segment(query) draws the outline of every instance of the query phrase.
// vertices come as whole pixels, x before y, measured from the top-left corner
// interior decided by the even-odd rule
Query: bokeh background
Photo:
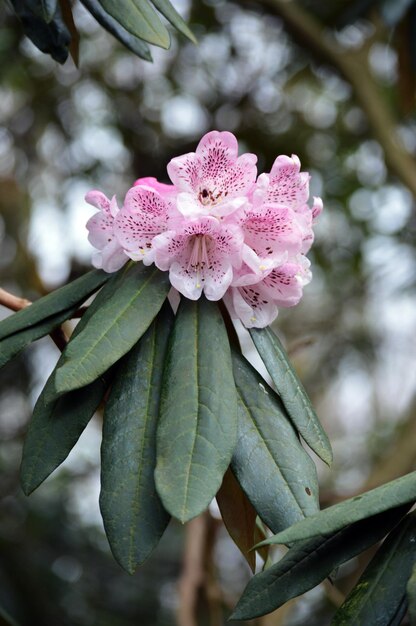
[[[92,251],[84,225],[93,210],[82,198],[93,187],[122,199],[136,177],[153,176],[167,182],[166,163],[174,156],[193,150],[202,134],[212,129],[233,131],[242,149],[259,155],[259,171],[269,171],[276,155],[296,153],[311,176],[311,194],[323,196],[325,208],[316,230],[316,242],[310,254],[314,276],[299,307],[281,312],[274,326],[285,343],[333,444],[335,460],[331,471],[318,462],[323,506],[413,470],[416,458],[416,349],[415,252],[416,136],[414,88],[416,8],[413,0],[321,1],[316,0],[239,2],[176,0],[175,7],[186,17],[199,41],[198,47],[172,32],[171,50],[154,49],[154,64],[141,61],[107,34],[77,1],[72,8],[81,37],[79,69],[69,59],[62,67],[40,52],[23,35],[19,22],[5,4],[0,10],[0,276],[2,287],[32,300],[88,270]],[[0,603],[20,625],[65,626],[171,626],[180,619],[180,626],[222,625],[250,576],[248,568],[222,527],[215,507],[193,528],[200,536],[205,565],[196,589],[195,607],[183,608],[184,555],[192,553],[192,530],[172,523],[150,560],[131,578],[114,562],[104,534],[98,506],[101,415],[94,419],[65,463],[30,498],[23,497],[18,480],[22,440],[33,405],[59,354],[48,337],[24,352],[0,372]],[[342,566],[335,587],[324,584],[274,614],[254,621],[257,626],[324,626],[363,568],[365,557]]]

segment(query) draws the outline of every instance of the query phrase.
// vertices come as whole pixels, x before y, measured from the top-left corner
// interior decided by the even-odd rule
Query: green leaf
[[[244,358],[233,351],[234,378],[238,394],[238,440],[232,460],[232,468],[237,479],[262,520],[275,532],[319,511],[318,498],[318,485],[315,465],[302,446],[281,402],[274,392]]]
[[[188,26],[179,13],[178,13],[169,0],[152,0],[153,4],[175,28],[189,39],[194,43],[197,44],[197,40]]]
[[[254,343],[272,379],[288,413],[300,434],[313,451],[325,462],[330,465],[333,459],[331,446],[328,438],[320,423],[307,394],[292,365],[279,339],[269,327],[262,329],[250,329],[250,333]]]
[[[264,544],[284,544],[319,536],[323,537],[328,536],[348,525],[395,507],[416,501],[416,471],[369,491],[332,506],[309,518],[304,520],[266,540]]]
[[[319,584],[337,567],[377,542],[393,528],[410,507],[406,506],[387,511],[365,520],[360,521],[327,537],[317,537],[295,544],[280,561],[252,578],[249,582],[230,619],[253,619],[275,610],[292,598],[305,592]]]
[[[392,531],[369,564],[346,600],[336,613],[330,625],[335,626],[366,626],[370,624],[380,626],[389,626],[396,615],[406,595],[406,586],[416,559],[416,518],[413,513],[404,518],[396,528]]]
[[[216,496],[217,503],[220,510],[223,521],[229,534],[245,558],[250,568],[254,573],[256,564],[256,556],[255,551],[251,550],[255,542],[256,530],[256,512],[242,490],[238,482],[229,467],[224,476],[222,484]]]
[[[0,322],[0,340],[21,331],[26,330],[56,315],[74,307],[78,307],[82,303],[92,294],[100,288],[112,275],[100,270],[93,270],[64,286],[39,299],[24,309],[8,317]]]
[[[412,626],[416,626],[416,564],[413,567],[412,573],[408,581],[407,586],[407,593],[409,614],[410,622]]]
[[[53,389],[54,381],[54,373],[48,380],[35,406],[25,439],[23,450],[21,470],[21,482],[24,493],[28,495],[40,485],[66,458],[76,443],[101,402],[109,382],[108,376],[102,377],[80,390],[73,391],[59,398],[51,399],[50,393]]]
[[[157,452],[156,481],[157,489],[166,509],[184,523],[205,510],[218,491],[224,474],[230,463],[236,440],[237,417],[236,398],[228,339],[222,318],[216,303],[210,302],[203,297],[196,301],[182,299],[177,315],[168,350],[161,404],[161,413],[157,436]]]
[[[98,22],[103,27],[115,37],[124,45],[134,53],[141,58],[148,61],[152,61],[152,57],[148,46],[144,41],[128,32],[123,26],[104,10],[99,1],[100,0],[80,0]]]
[[[101,483],[100,506],[106,532],[113,554],[122,567],[132,574],[138,565],[146,559],[157,544],[170,519],[157,494],[154,481],[154,471],[156,463],[156,430],[158,418],[163,369],[167,344],[174,317],[169,305],[165,304],[158,316],[139,342],[124,358],[118,370],[105,408],[101,452]]]
[[[121,357],[129,351],[145,332],[159,311],[166,297],[170,287],[168,273],[160,272],[156,267],[147,267],[142,264],[136,263],[127,266],[117,279],[114,294],[95,313],[89,324],[74,338],[69,343],[64,353],[65,359],[63,364],[56,372],[56,390],[58,394],[85,386],[96,379]]]
[[[42,19],[44,22],[49,23],[52,19],[56,11],[57,5],[57,0],[20,0],[20,4],[24,4],[27,8],[27,10],[31,12],[36,16]]]
[[[11,0],[14,9],[22,24],[26,36],[43,52],[50,54],[53,59],[62,64],[66,61],[68,54],[68,50],[71,39],[71,36],[63,20],[59,5],[56,5],[56,9],[53,17],[49,22],[45,21],[43,13],[41,16],[35,14],[31,7],[33,0]]]
[[[114,0],[99,0],[101,5],[105,11],[115,19],[122,27],[136,37],[166,49],[170,47],[170,39],[168,31],[161,21],[158,15],[147,0],[119,0],[115,3]]]
[[[91,276],[87,275],[37,301],[25,309],[5,319],[0,325],[0,345],[0,368],[4,365],[30,343],[50,333],[63,322],[71,317],[82,303],[108,279],[108,274],[104,276],[100,275]],[[67,308],[63,308],[66,302],[72,305]],[[57,293],[66,290],[64,294]],[[56,309],[57,313],[51,314]],[[41,315],[47,315],[44,319]],[[44,300],[49,300],[45,304]]]

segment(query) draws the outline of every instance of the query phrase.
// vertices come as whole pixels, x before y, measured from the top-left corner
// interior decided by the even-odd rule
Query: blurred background
[[[105,32],[77,1],[73,4],[74,17],[81,36],[79,69],[70,58],[62,67],[37,50],[23,35],[18,19],[3,4],[0,15],[0,286],[32,300],[90,269],[91,250],[84,224],[95,210],[84,202],[84,193],[95,187],[121,200],[137,177],[154,176],[167,183],[166,164],[174,156],[193,150],[201,136],[210,129],[235,132],[242,150],[259,154],[259,171],[269,171],[276,155],[298,153],[304,170],[311,172],[311,194],[323,196],[325,209],[316,228],[316,241],[310,255],[314,277],[298,307],[280,312],[274,328],[283,339],[333,444],[335,460],[331,471],[317,460],[324,506],[413,470],[416,458],[416,344],[415,255],[416,135],[415,112],[415,1],[372,0],[321,2],[317,0],[238,2],[177,0],[174,5],[189,22],[200,44],[196,47],[171,30],[172,46],[168,52],[154,48],[154,64],[141,61]],[[172,522],[155,552],[133,578],[122,571],[112,558],[103,530],[98,506],[99,480],[100,415],[94,419],[65,463],[30,498],[23,497],[18,480],[22,439],[35,401],[59,354],[47,337],[5,367],[0,376],[0,603],[20,625],[52,626],[171,626],[179,620],[180,626],[222,625],[249,578],[249,569],[222,527],[215,508],[193,524],[204,569],[193,590],[194,607],[183,608],[187,569],[182,566],[194,549],[191,531]],[[335,588],[324,584],[270,616],[251,622],[259,626],[324,626],[366,562],[362,557],[341,567]]]

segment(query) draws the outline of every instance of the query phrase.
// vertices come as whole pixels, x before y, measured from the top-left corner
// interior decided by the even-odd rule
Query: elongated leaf
[[[68,49],[71,38],[70,34],[62,18],[60,7],[57,6],[53,17],[49,22],[45,21],[44,16],[35,15],[29,5],[33,5],[33,0],[11,0],[14,9],[22,24],[26,36],[30,38],[34,45],[42,51],[51,55],[53,59],[60,63],[64,63],[68,55]]]
[[[412,626],[416,626],[416,565],[414,565],[413,570],[411,576],[408,581],[407,586],[407,594],[409,613],[410,622]]]
[[[261,357],[272,379],[288,413],[297,429],[311,449],[325,462],[330,465],[333,459],[331,446],[327,436],[321,425],[303,386],[291,364],[287,355],[279,339],[269,327],[262,329],[250,329],[250,334]]]
[[[92,294],[100,288],[112,275],[100,270],[93,270],[64,286],[39,299],[24,309],[8,317],[0,322],[0,340],[27,329],[56,315],[81,304]]]
[[[181,16],[176,10],[169,0],[152,0],[152,3],[177,30],[183,34],[194,43],[196,44],[197,42],[192,32],[186,23]]]
[[[312,461],[302,446],[280,400],[250,364],[238,352],[233,352],[234,377],[238,395],[238,440],[232,460],[232,470],[262,520],[275,532],[319,511],[318,498],[318,487],[316,469]]]
[[[54,380],[52,374],[35,406],[32,418],[29,425],[24,444],[21,469],[21,482],[24,493],[28,495],[40,485],[66,458],[76,443],[101,402],[109,382],[109,376],[104,376],[82,389],[74,391],[54,400],[50,401],[48,395],[53,389]]]
[[[370,624],[376,626],[389,626],[396,615],[406,595],[406,586],[416,559],[416,515],[409,514],[400,523],[390,534],[362,575],[349,596],[336,613],[331,624],[335,626],[366,626]]]
[[[222,484],[216,496],[217,503],[219,507],[223,521],[231,537],[245,558],[252,571],[255,572],[256,560],[255,551],[251,550],[255,542],[256,532],[256,519],[257,513],[245,495],[229,467],[224,476]]]
[[[331,537],[318,537],[300,542],[290,549],[279,562],[253,577],[248,584],[230,619],[251,619],[268,613],[278,608],[290,599],[307,591],[321,582],[337,567],[377,542],[392,529],[410,507],[406,506],[390,510],[379,514],[371,518],[363,520],[337,532]]]
[[[416,471],[357,496],[327,508],[316,515],[300,522],[270,538],[263,543],[288,543],[313,537],[328,536],[349,524],[353,523],[402,504],[412,503],[416,501]]]
[[[170,286],[168,274],[153,267],[147,267],[137,263],[128,266],[120,276],[114,294],[94,315],[90,323],[66,346],[64,363],[57,371],[55,380],[57,393],[61,393],[85,386],[97,378],[115,362],[130,350],[145,332],[159,311],[167,295]]]
[[[101,401],[111,378],[111,372],[106,373],[91,384],[80,390],[76,390],[58,398],[55,392],[55,376],[58,368],[64,361],[66,355],[64,351],[38,399],[28,429],[23,449],[21,472],[21,482],[23,490],[27,495],[37,488],[50,473],[63,462],[76,443]],[[112,296],[119,279],[118,275],[113,275],[99,293],[79,322],[73,334],[74,338],[86,327],[96,311]]]
[[[24,0],[24,3],[28,10],[29,10],[35,15],[40,18],[47,23],[51,21],[55,13],[57,5],[57,0]]]
[[[158,542],[170,519],[157,494],[154,479],[154,471],[156,463],[156,435],[163,370],[168,339],[173,322],[173,315],[167,303],[141,340],[126,356],[120,365],[105,409],[101,453],[101,484],[100,505],[107,537],[116,560],[130,573],[134,573],[136,567],[146,559]]]
[[[228,338],[217,304],[201,298],[195,302],[186,299],[182,299],[176,318],[167,357],[161,405],[161,414],[157,436],[157,463],[155,477],[158,492],[167,510],[183,523],[204,511],[218,491],[224,474],[230,463],[236,440],[237,417],[236,398]]]
[[[105,11],[98,0],[80,0],[91,13],[98,22],[103,27],[120,41],[125,46],[141,58],[148,61],[152,61],[152,57],[149,48],[146,43],[126,30],[121,24]]]
[[[115,3],[114,0],[99,0],[101,5],[105,11],[115,19],[122,27],[136,37],[148,42],[166,49],[170,47],[170,39],[168,31],[151,5],[147,0],[119,0]]]

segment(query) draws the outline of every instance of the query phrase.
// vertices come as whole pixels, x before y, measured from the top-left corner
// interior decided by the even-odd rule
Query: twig
[[[321,25],[317,19],[292,0],[257,0],[271,8],[274,13],[281,17],[288,29],[303,46],[308,48],[316,56],[332,65],[345,77],[352,87],[358,100],[364,111],[375,136],[383,149],[386,162],[391,170],[412,193],[416,198],[416,163],[412,156],[406,151],[396,132],[396,122],[382,94],[375,84],[368,65],[367,56],[367,45],[358,50],[346,50],[340,46],[328,30]]]
[[[0,304],[13,311],[17,312],[31,305],[31,301],[24,298],[20,298],[1,288],[0,289]],[[68,339],[64,331],[61,326],[59,326],[51,331],[50,336],[60,351],[62,352],[68,343]]]
[[[185,531],[186,535],[185,540],[183,570],[178,584],[179,598],[179,606],[177,616],[178,626],[198,626],[197,619],[197,615],[198,595],[204,584],[205,573],[204,562],[204,549],[206,540],[207,528],[207,519],[205,514],[203,514],[188,522]]]

